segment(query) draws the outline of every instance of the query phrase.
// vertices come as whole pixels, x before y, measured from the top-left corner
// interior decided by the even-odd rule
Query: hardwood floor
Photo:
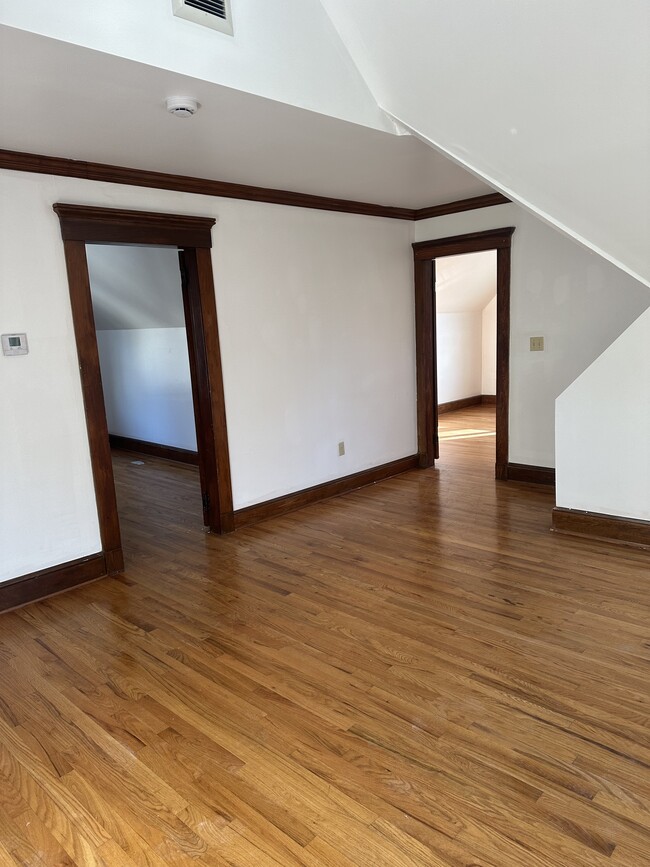
[[[650,641],[648,553],[549,534],[552,492],[543,487],[494,482],[490,406],[444,416],[440,469],[416,471],[225,537],[209,536],[202,529],[196,468],[122,454],[115,457],[127,573],[7,614],[0,620],[0,865],[197,865],[344,867],[640,867],[650,864]]]

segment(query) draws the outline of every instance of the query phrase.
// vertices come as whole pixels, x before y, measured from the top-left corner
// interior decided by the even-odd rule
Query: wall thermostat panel
[[[24,355],[28,353],[28,347],[26,335],[25,333],[16,333],[12,334],[1,334],[2,351],[5,356]]]

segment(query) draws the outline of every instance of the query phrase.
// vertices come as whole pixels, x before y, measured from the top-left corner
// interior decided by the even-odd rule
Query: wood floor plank
[[[494,482],[494,409],[480,405],[441,416],[441,458],[435,469],[412,472],[221,538],[204,533],[196,467],[120,452],[114,458],[127,572],[2,616],[0,620],[0,865],[134,867],[201,864],[228,867],[641,867],[650,864],[650,691],[648,687],[650,574],[648,553],[549,533],[553,493],[545,486]]]

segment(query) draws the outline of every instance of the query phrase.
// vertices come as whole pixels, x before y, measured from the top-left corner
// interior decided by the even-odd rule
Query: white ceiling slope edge
[[[382,114],[319,0],[282,0],[281,4],[260,0],[238,0],[232,3],[234,36],[229,36],[172,15],[172,0],[92,0],[65,0],[55,3],[49,0],[0,0],[0,23],[24,30],[257,95],[385,131],[394,132],[393,124]]]
[[[645,0],[571,0],[547,0],[543,3],[517,3],[510,0],[414,0],[399,4],[394,0],[321,0],[379,105],[426,141],[556,227],[602,255],[644,283],[650,285],[650,75],[650,4]]]
[[[495,249],[481,252],[443,257],[436,260],[436,313],[481,312],[496,294],[497,265]]]
[[[0,148],[171,173],[403,207],[424,207],[491,192],[486,184],[412,136],[400,136],[348,122],[240,91],[17,29],[0,26]],[[193,95],[202,105],[195,117],[184,121],[169,115],[163,103],[166,95]]]

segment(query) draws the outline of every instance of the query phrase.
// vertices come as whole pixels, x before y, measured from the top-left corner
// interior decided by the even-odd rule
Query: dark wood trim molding
[[[415,209],[382,205],[254,186],[131,168],[64,158],[0,150],[0,168],[12,170],[81,178],[89,180],[191,193],[203,195],[268,203],[405,220],[414,220]]]
[[[9,170],[62,176],[127,185],[169,190],[219,197],[278,204],[289,206],[406,220],[419,220],[507,203],[509,199],[498,192],[418,209],[391,206],[254,186],[111,165],[107,164],[0,149],[0,167]]]
[[[553,486],[555,485],[555,469],[553,468],[519,464],[517,463],[507,463],[507,480],[539,484]]]
[[[468,397],[438,404],[438,415],[444,414],[472,406],[479,405],[482,403],[482,399],[480,395]]]
[[[438,415],[443,414],[476,405],[496,405],[496,395],[477,395],[469,397],[446,402],[438,404]]]
[[[500,193],[492,193],[485,195],[474,197],[434,206],[416,209],[414,213],[414,220],[418,221],[466,211],[510,203],[510,199]]]
[[[416,366],[417,390],[417,420],[419,467],[424,468],[433,466],[436,456],[438,433],[436,368],[437,357],[435,347],[435,302],[434,279],[435,269],[433,259],[416,260],[414,273],[415,283]]]
[[[108,572],[104,553],[94,555],[25,575],[0,584],[0,613],[65,591],[105,576]]]
[[[335,497],[389,478],[418,467],[419,463],[418,455],[413,455],[366,470],[324,483],[235,511],[234,516],[234,525],[236,529],[258,523],[269,518],[276,517],[314,503]]]
[[[419,261],[433,259],[444,256],[456,255],[493,249],[508,249],[511,245],[511,239],[516,227],[505,227],[497,229],[446,237],[438,239],[428,240],[412,244],[415,260]]]
[[[554,507],[552,515],[552,530],[558,533],[595,539],[615,543],[650,548],[650,521],[640,520],[558,507]]]
[[[130,237],[128,243],[155,244],[175,246],[188,246],[198,248],[210,248],[212,244],[211,231],[216,219],[155,212],[147,212],[58,203],[53,206],[61,222],[61,233],[64,241],[103,242],[126,243],[124,239]]]
[[[511,245],[514,226],[443,238],[413,244],[415,289],[416,351],[418,442],[420,467],[434,466],[437,436],[437,387],[435,374],[436,356],[435,300],[435,258],[493,249],[497,250],[497,384],[496,407],[496,451],[495,478],[507,481],[509,408],[510,294]]]
[[[215,222],[212,218],[89,207],[57,203],[53,207],[60,219],[68,276],[72,313],[79,363],[101,537],[107,570],[111,573],[124,569],[107,424],[85,246],[86,241],[122,243],[164,244],[183,248],[186,269],[187,305],[191,321],[186,323],[191,339],[190,352],[198,378],[198,403],[201,408],[201,429],[197,429],[199,456],[206,522],[213,532],[227,532],[233,529],[231,481],[215,295],[211,263],[211,229]]]
[[[193,396],[196,400],[196,429],[202,492],[208,495],[208,507],[204,509],[205,522],[214,532],[225,533],[234,531],[232,488],[221,354],[211,254],[208,248],[199,248],[192,250],[186,249],[182,252],[183,270],[182,278],[191,373],[193,380]]]
[[[77,348],[84,408],[86,417],[101,540],[103,551],[121,551],[121,540],[104,401],[101,380],[101,375],[85,246],[83,241],[69,240],[64,242],[64,248],[70,295],[72,316]]]
[[[198,452],[181,448],[159,444],[123,436],[113,434],[109,434],[109,442],[112,449],[123,451],[128,451],[140,454],[153,456],[159,458],[194,465],[198,465]]]

